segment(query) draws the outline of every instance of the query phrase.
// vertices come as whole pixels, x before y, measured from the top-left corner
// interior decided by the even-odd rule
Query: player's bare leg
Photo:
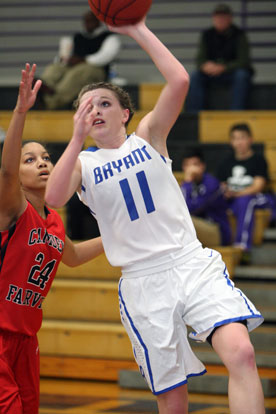
[[[187,384],[186,384],[164,393],[157,396],[157,400],[159,412],[159,414],[188,414],[188,397]]]
[[[256,365],[254,349],[250,341],[247,329],[245,326],[239,323],[232,323],[220,327],[215,332],[212,339],[212,344],[214,349],[222,360],[229,372],[229,384],[228,388],[229,396],[229,405],[231,414],[265,414],[264,402],[264,398],[261,384]]]

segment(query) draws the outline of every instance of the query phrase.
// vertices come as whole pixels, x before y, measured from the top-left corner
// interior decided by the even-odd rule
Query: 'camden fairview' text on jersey
[[[1,250],[0,269],[0,328],[9,331],[30,335],[34,335],[39,330],[42,320],[42,303],[50,288],[63,252],[65,236],[65,231],[62,221],[57,212],[47,208],[47,216],[44,220],[37,212],[29,202],[25,211],[18,220],[9,230],[0,232],[0,246]]]

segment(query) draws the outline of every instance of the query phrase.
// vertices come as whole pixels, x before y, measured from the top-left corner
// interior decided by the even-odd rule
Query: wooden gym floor
[[[155,398],[149,391],[129,390],[123,389],[113,382],[102,382],[47,379],[41,379],[41,401],[39,414],[158,414]],[[195,414],[229,414],[228,404],[226,396],[222,396],[199,394],[190,394],[190,399],[189,412]],[[266,414],[276,414],[276,397],[266,400]]]

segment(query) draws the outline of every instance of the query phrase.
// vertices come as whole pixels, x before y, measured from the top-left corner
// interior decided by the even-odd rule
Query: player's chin
[[[40,176],[38,182],[37,181],[37,186],[39,189],[44,188],[42,189],[46,189],[46,186],[49,178],[49,174],[48,176]]]
[[[41,175],[43,176],[39,176],[39,181],[43,183],[47,183],[48,179],[49,179],[49,175]]]

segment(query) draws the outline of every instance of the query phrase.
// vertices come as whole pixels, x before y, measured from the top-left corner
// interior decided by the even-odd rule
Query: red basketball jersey
[[[56,211],[47,208],[47,216],[44,220],[29,202],[25,211],[14,225],[8,230],[0,232],[0,329],[31,335],[36,334],[40,327],[42,322],[42,303],[50,288],[62,256],[65,238],[65,232],[63,223],[60,217]]]

